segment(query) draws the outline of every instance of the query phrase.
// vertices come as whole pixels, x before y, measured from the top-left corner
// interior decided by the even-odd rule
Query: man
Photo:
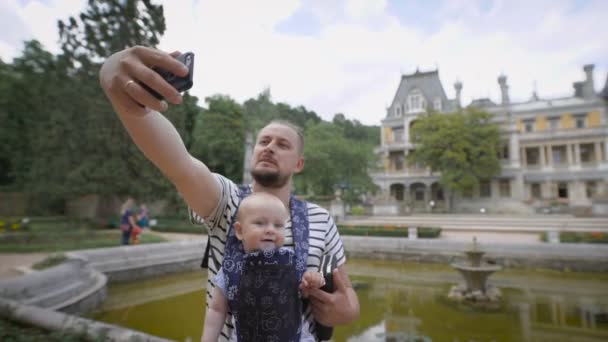
[[[179,104],[182,100],[180,94],[150,67],[158,67],[184,77],[189,70],[174,58],[180,53],[167,54],[161,51],[145,47],[134,47],[115,53],[106,60],[100,71],[100,83],[132,139],[150,161],[155,164],[176,187],[190,208],[191,216],[195,220],[201,218],[207,222],[211,239],[211,256],[208,279],[213,279],[223,260],[227,231],[232,224],[231,220],[240,200],[238,187],[231,181],[210,171],[204,163],[190,156],[174,126],[160,113],[168,108],[167,102],[158,100],[147,92],[139,83],[144,83],[173,104]],[[337,290],[331,294],[315,289],[306,292],[310,300],[306,320],[314,331],[313,319],[326,326],[334,326],[351,322],[359,316],[359,303],[346,271],[343,247],[335,226],[327,211],[313,204],[307,203],[307,211],[309,226],[309,255],[307,261],[307,269],[318,270],[321,255],[331,252],[338,260],[338,267],[332,276]],[[293,175],[301,171],[304,167],[302,134],[295,127],[283,122],[274,122],[263,128],[258,135],[251,162],[254,182],[251,188],[253,192],[263,191],[276,195],[289,209]],[[232,327],[226,323],[220,340],[226,340],[232,333]],[[288,223],[285,245],[293,247],[293,239],[290,240],[291,223]],[[207,304],[213,286],[212,282],[208,280],[207,291]]]

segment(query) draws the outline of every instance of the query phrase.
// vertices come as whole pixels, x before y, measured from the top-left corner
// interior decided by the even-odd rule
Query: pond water
[[[454,342],[511,341],[608,341],[608,274],[507,269],[492,276],[489,282],[501,288],[503,295],[503,308],[496,312],[484,312],[448,302],[445,298],[450,286],[460,281],[459,275],[447,265],[405,263],[401,262],[351,259],[348,263],[348,271],[355,283],[362,285],[357,291],[361,305],[361,318],[348,326],[337,328],[334,333],[334,341],[450,341]],[[107,299],[100,311],[89,315],[95,319],[131,328],[155,335],[180,341],[200,341],[205,301],[203,287],[207,274],[203,271],[110,286]]]

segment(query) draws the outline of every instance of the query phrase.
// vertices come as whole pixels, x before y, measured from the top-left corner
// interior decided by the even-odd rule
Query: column
[[[579,166],[581,165],[580,150],[580,145],[579,143],[575,143],[574,146],[574,161],[575,165]]]
[[[541,195],[542,199],[548,199],[552,197],[551,181],[546,181],[541,183]]]
[[[521,148],[520,147],[519,151],[521,158],[520,157],[522,164],[523,167],[527,167],[527,160],[525,152],[525,147]]]
[[[545,146],[542,145],[538,147],[539,151],[539,164],[540,168],[544,168],[548,166],[546,165],[545,150]]]
[[[519,145],[518,133],[511,133],[509,139],[509,155],[510,163],[512,167],[517,168],[521,167],[519,154],[518,151],[520,150]]]
[[[567,144],[566,147],[566,149],[567,163],[569,167],[573,165],[575,162],[575,156],[573,156],[572,151],[572,144]],[[578,144],[574,144],[574,146],[578,146]]]
[[[497,179],[493,179],[490,183],[491,189],[491,198],[493,199],[497,199],[500,197],[499,192],[499,182]]]
[[[525,198],[524,183],[524,179],[523,174],[520,172],[515,175],[515,177],[512,182],[511,185],[511,198],[513,199],[520,200],[524,200]]]
[[[547,152],[546,151],[547,159],[547,165],[552,168],[553,168],[554,165],[553,164],[552,145],[548,145],[546,146]]]
[[[604,142],[604,159],[602,159],[606,162],[608,162],[608,138],[606,138]]]
[[[426,211],[428,212],[432,212],[432,208],[430,204],[430,201],[432,197],[431,192],[431,186],[426,184],[425,185],[424,199],[425,203]]]
[[[595,158],[595,162],[598,166],[602,161],[602,150],[601,148],[602,146],[600,142],[595,142],[594,145]]]

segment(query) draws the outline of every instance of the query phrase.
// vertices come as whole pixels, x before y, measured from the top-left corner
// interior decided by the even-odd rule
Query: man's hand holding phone
[[[148,111],[145,107],[158,111],[165,111],[168,107],[167,102],[178,104],[182,101],[180,93],[192,85],[193,65],[193,54],[189,68],[177,58],[180,56],[186,57],[189,55],[176,52],[170,54],[148,47],[137,46],[116,53],[108,58],[100,70],[100,84],[118,113],[130,113],[142,115]],[[150,93],[146,88],[152,90],[165,100],[161,100]],[[179,85],[179,91],[173,84]]]

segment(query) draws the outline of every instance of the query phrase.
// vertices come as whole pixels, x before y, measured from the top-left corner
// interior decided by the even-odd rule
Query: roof
[[[434,70],[435,71],[421,72],[418,69],[415,73],[407,75],[402,75],[400,83],[395,96],[391,105],[393,106],[397,103],[401,103],[405,102],[409,93],[414,89],[420,90],[428,103],[433,103],[433,100],[440,97],[443,103],[447,103],[448,100],[438,75],[438,69]]]

